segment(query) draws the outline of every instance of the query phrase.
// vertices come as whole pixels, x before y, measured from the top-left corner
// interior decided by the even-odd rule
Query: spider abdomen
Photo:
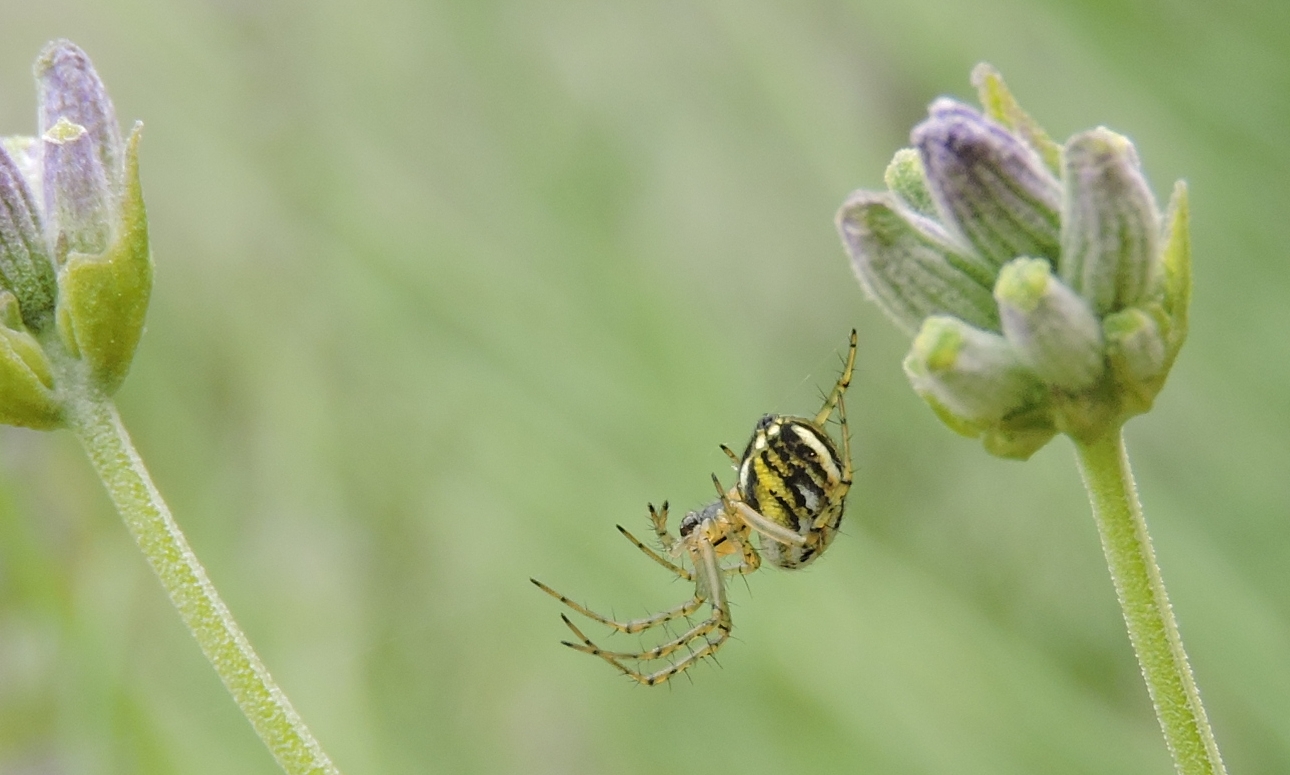
[[[776,541],[762,541],[762,549],[767,561],[782,568],[796,568],[809,563],[826,548],[836,532],[842,516],[844,499],[850,483],[845,474],[846,467],[829,435],[808,418],[766,415],[758,424],[740,462],[738,487],[740,498],[751,508],[777,524],[803,537],[805,543],[791,545]]]

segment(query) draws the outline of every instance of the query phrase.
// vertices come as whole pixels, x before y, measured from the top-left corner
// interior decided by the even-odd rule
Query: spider
[[[601,658],[640,684],[659,685],[716,652],[730,636],[732,621],[726,594],[726,579],[755,572],[764,560],[783,569],[801,568],[816,559],[828,546],[838,530],[853,474],[843,396],[851,381],[858,337],[853,329],[843,372],[814,418],[768,414],[759,419],[742,456],[721,445],[737,471],[737,483],[726,491],[715,474],[711,476],[719,497],[697,511],[688,512],[680,522],[677,537],[668,530],[668,503],[657,509],[648,505],[651,524],[664,552],[656,552],[620,525],[617,529],[644,554],[676,576],[695,585],[694,597],[670,609],[635,620],[621,621],[592,611],[533,578],[535,585],[570,608],[623,634],[641,633],[685,618],[687,629],[653,648],[632,652],[605,650],[588,638],[565,613],[560,616],[577,641],[562,641],[565,646]],[[841,455],[825,426],[836,409],[841,437]],[[710,615],[695,624],[690,619],[707,605]],[[656,660],[667,664],[654,672],[643,669]],[[683,557],[688,559],[691,570],[680,564]],[[759,551],[751,540],[757,534]]]

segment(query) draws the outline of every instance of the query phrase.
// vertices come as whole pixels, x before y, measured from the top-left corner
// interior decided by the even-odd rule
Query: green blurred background
[[[1127,430],[1147,514],[1210,714],[1233,775],[1290,772],[1290,261],[1290,6],[1276,0],[1115,2],[887,0],[866,2],[499,0],[327,2],[4,1],[0,59],[0,133],[34,130],[30,63],[48,38],[70,36],[92,55],[126,123],[146,121],[142,163],[158,272],[148,328],[119,405],[164,494],[251,640],[345,773],[642,773],[723,770],[747,773],[1167,773],[1171,770],[1119,616],[1068,442],[1058,439],[1026,465],[1000,461],[942,427],[907,387],[898,364],[908,344],[861,295],[833,231],[831,216],[849,189],[879,186],[884,165],[937,94],[970,97],[969,68],[988,59],[1055,137],[1102,123],[1133,136],[1159,197],[1181,176],[1192,184],[1196,287],[1192,338],[1155,410]],[[0,773],[271,773],[277,770],[178,620],[69,435],[0,431]],[[614,523],[646,531],[646,501],[690,508],[711,498],[710,471],[729,472],[717,443],[741,444],[763,411],[813,412],[854,325],[862,347],[849,402],[858,469],[843,534],[820,563],[796,574],[766,570],[733,587],[736,641],[674,686],[638,689],[598,661],[561,648],[560,606],[527,583],[531,574],[598,608],[634,616],[678,602],[690,593],[616,535]]]

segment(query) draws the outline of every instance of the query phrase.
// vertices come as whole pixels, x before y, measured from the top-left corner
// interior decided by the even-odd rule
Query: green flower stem
[[[112,400],[90,382],[84,363],[68,354],[56,335],[43,336],[45,351],[50,357],[63,405],[66,425],[78,437],[113,502],[164,587],[176,609],[238,705],[284,771],[290,775],[339,774],[250,645],[184,537],[134,447]]]
[[[1160,724],[1179,775],[1225,775],[1225,770],[1199,695],[1153,550],[1119,428],[1090,443],[1075,442],[1082,476],[1090,498],[1108,564],[1130,636]]]

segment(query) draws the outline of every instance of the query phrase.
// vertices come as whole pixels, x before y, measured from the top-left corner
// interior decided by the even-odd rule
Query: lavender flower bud
[[[47,46],[35,65],[39,102],[39,122],[43,140],[42,177],[49,237],[57,252],[59,299],[56,314],[58,330],[69,351],[87,363],[100,388],[109,394],[116,390],[126,373],[142,332],[152,281],[152,265],[137,160],[140,124],[123,144],[113,105],[87,54],[68,41],[56,41]]]
[[[43,179],[46,196],[46,209],[54,229],[53,237],[60,247],[60,262],[69,251],[95,255],[107,248],[111,237],[113,214],[113,199],[92,137],[85,128],[63,118],[43,134]]]
[[[996,307],[990,293],[993,272],[969,251],[956,245],[938,224],[901,207],[890,193],[857,192],[844,203],[837,216],[836,223],[840,236],[851,257],[854,271],[867,292],[896,323],[911,333],[916,332],[925,317],[935,314],[950,314],[978,327],[997,330],[999,325]]]
[[[89,144],[98,160],[98,165],[116,195],[120,195],[124,162],[124,146],[112,101],[86,53],[69,40],[54,40],[43,49],[34,66],[37,88],[39,133],[43,136],[62,119],[83,128],[90,137]]]
[[[1089,387],[1102,375],[1104,367],[1104,349],[1101,327],[1085,301],[1053,276],[1048,260],[1019,257],[1002,268],[994,293],[999,305],[1003,333],[1027,365],[1047,383],[1074,393]]]
[[[974,328],[955,318],[933,315],[925,320],[904,363],[904,369],[917,393],[953,415],[965,425],[979,428],[993,425],[1037,400],[1043,393],[1043,384],[1023,363],[1011,345],[1000,335]]]
[[[1059,182],[1032,148],[1001,125],[969,107],[949,99],[939,99],[931,105],[929,118],[912,130],[911,139],[920,152],[933,197],[946,225],[952,224],[995,268],[1021,255],[1044,257],[1056,262],[1059,252],[1059,216],[1062,192]]]
[[[1160,215],[1153,196],[1141,172],[1135,149],[1127,139],[1102,127],[1073,136],[1065,145],[1065,193],[1062,223],[1061,275],[1065,283],[1088,301],[1096,314],[1103,315],[1137,304],[1153,292],[1160,277],[1159,249]]]
[[[62,425],[63,386],[55,383],[54,356],[79,360],[83,366],[76,379],[87,377],[95,388],[110,396],[121,384],[142,334],[152,283],[152,262],[138,166],[139,123],[123,144],[111,101],[86,54],[69,41],[53,41],[43,50],[34,67],[39,99],[39,136],[0,138],[0,423],[45,429]]]
[[[1142,173],[1135,149],[1127,139],[1104,128],[1080,133],[1060,147],[1020,106],[997,71],[983,62],[971,74],[985,112],[948,99],[938,99],[910,136],[914,147],[897,152],[885,174],[888,193],[853,192],[837,216],[837,227],[861,284],[883,310],[916,339],[903,365],[916,391],[953,431],[979,438],[990,453],[1009,458],[1027,458],[1059,432],[1084,441],[1100,438],[1132,416],[1149,410],[1186,338],[1191,287],[1187,187],[1178,182],[1164,221]]]

